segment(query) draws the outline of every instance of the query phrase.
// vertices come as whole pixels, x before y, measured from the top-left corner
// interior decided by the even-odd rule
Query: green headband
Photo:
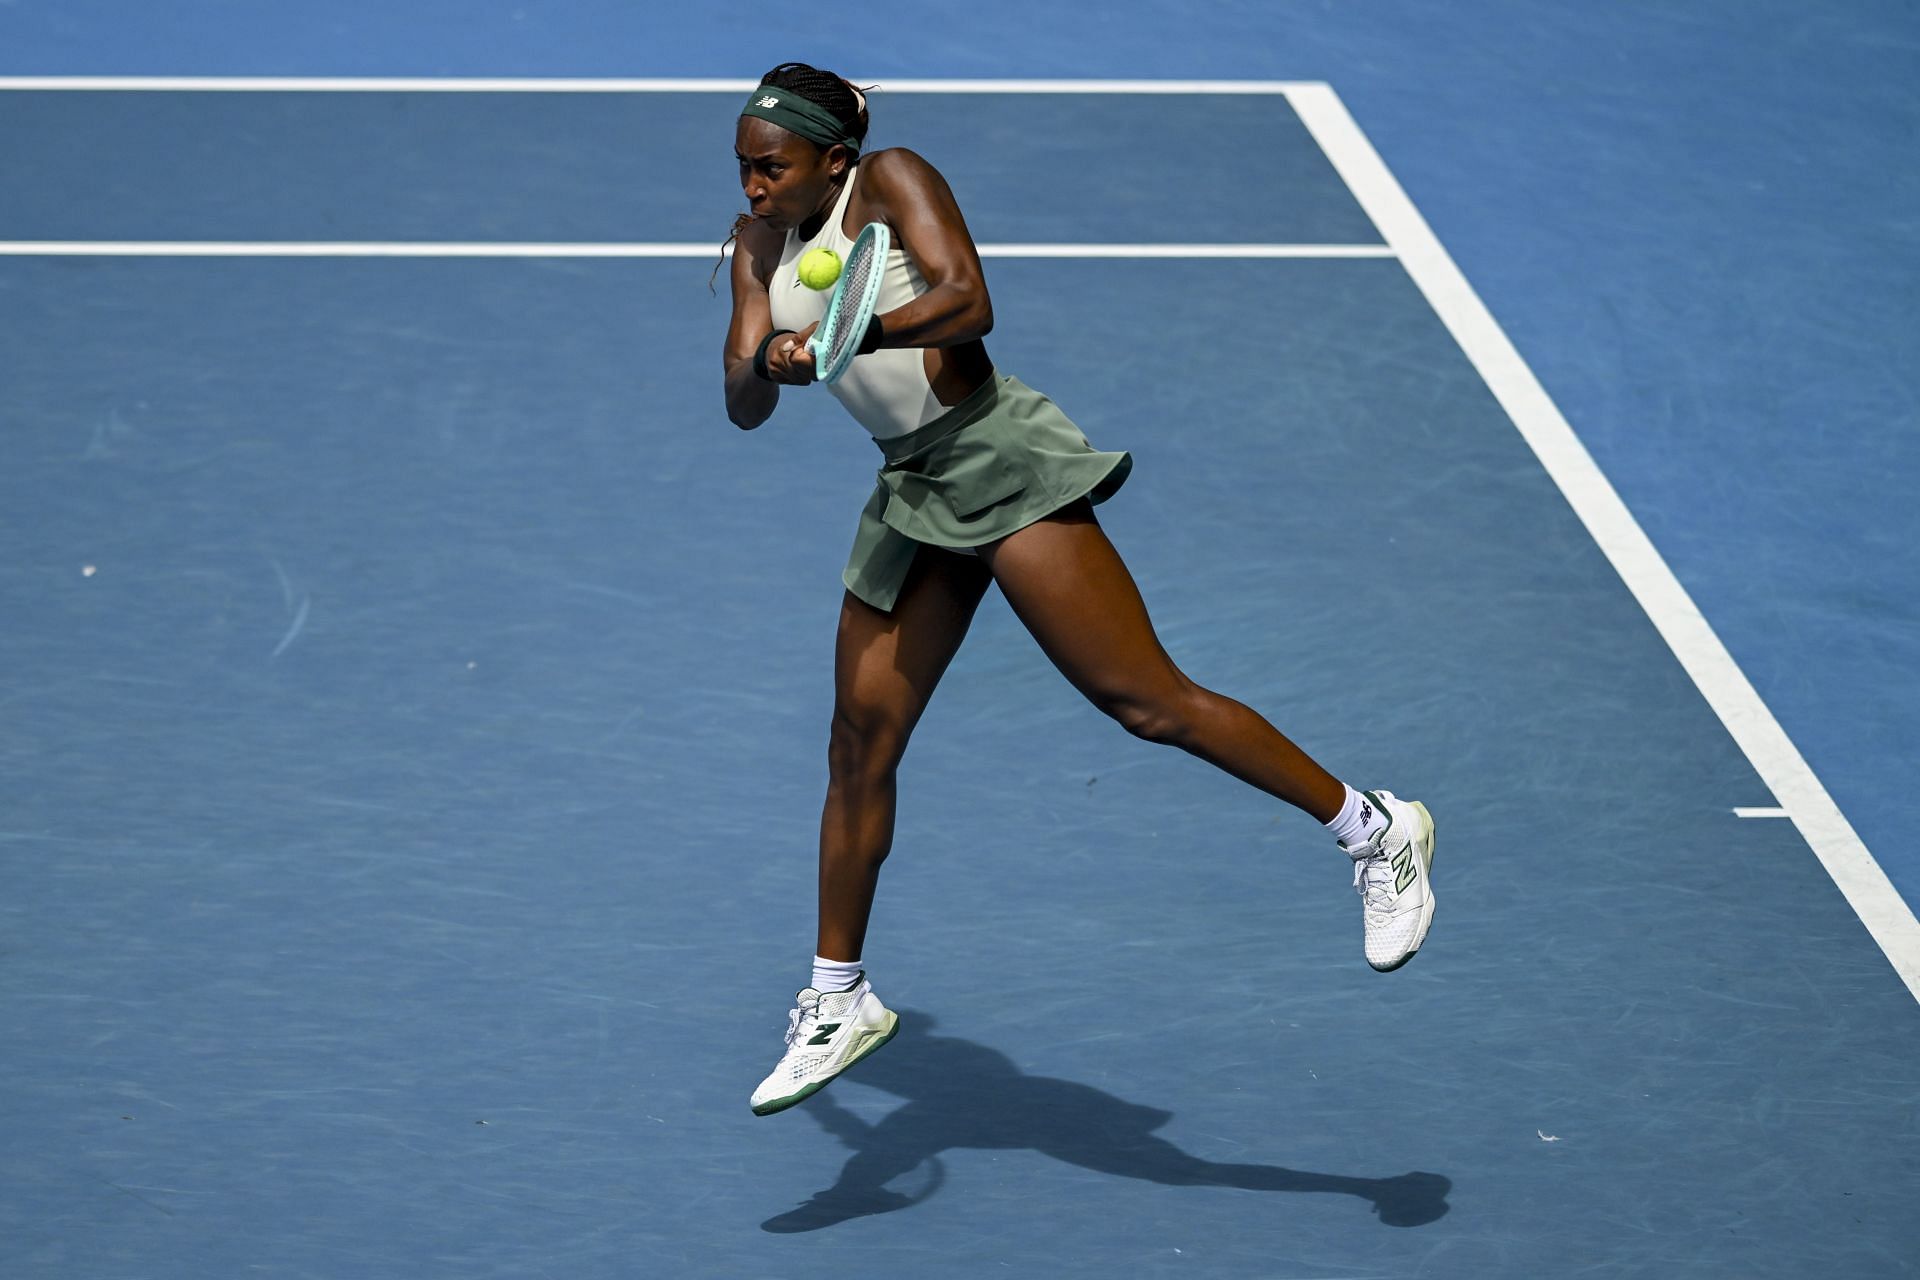
[[[831,112],[792,90],[763,83],[754,90],[741,114],[763,118],[824,148],[839,144],[858,154],[861,143]]]

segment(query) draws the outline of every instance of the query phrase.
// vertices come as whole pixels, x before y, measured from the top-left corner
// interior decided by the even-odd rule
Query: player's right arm
[[[723,354],[725,399],[729,419],[742,430],[755,429],[769,418],[778,404],[779,386],[758,376],[752,368],[755,351],[773,328],[768,293],[768,280],[785,238],[756,221],[749,223],[735,239],[730,276],[734,308]]]

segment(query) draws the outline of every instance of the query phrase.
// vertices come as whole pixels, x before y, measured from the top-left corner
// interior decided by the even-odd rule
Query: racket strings
[[[861,246],[861,251],[852,253],[843,270],[843,289],[847,299],[861,298],[866,291],[868,279],[874,267],[876,256],[870,244]],[[828,348],[823,364],[830,366],[837,365],[849,348],[856,347],[864,336],[864,326],[857,327],[846,322],[852,317],[840,315],[834,331],[829,337]]]
[[[829,385],[837,381],[857,355],[877,306],[888,268],[891,237],[884,223],[869,223],[853,242],[821,326],[810,341],[815,353],[818,380]]]

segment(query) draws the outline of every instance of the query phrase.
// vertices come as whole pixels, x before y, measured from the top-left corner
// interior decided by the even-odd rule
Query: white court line
[[[1388,245],[1288,244],[1007,244],[978,245],[982,257],[1009,258],[1153,258],[1234,259],[1331,258],[1349,259],[1392,258],[1396,252]]]
[[[724,78],[659,78],[621,79],[530,78],[147,77],[0,77],[0,91],[313,92],[623,93],[748,93],[758,86],[757,80]],[[976,80],[920,79],[849,76],[857,83],[874,83],[879,92],[961,94],[1280,95],[1314,85],[1310,82],[1173,80]]]
[[[315,242],[86,241],[0,241],[0,256],[407,258],[684,258],[713,259],[721,250],[713,243]],[[1077,244],[984,244],[977,246],[982,258],[1117,259],[1358,259],[1394,257],[1394,250],[1384,245],[1267,244]]]
[[[1791,816],[1785,808],[1761,807],[1735,807],[1732,811],[1736,817],[1746,819],[1779,818],[1786,818]]]
[[[1289,96],[1295,109],[1614,567],[1823,865],[1916,999],[1920,999],[1920,923],[1797,750],[1491,315],[1332,90],[1319,85],[1296,87]]]

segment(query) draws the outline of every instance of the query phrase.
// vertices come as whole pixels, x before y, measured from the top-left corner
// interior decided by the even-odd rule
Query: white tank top
[[[922,348],[887,348],[854,358],[841,378],[828,389],[877,440],[905,435],[940,416],[949,407],[941,404],[926,375]],[[800,283],[797,273],[798,258],[815,247],[831,248],[844,261],[853,241],[842,232],[844,213],[861,169],[855,164],[831,213],[813,238],[800,242],[797,227],[787,231],[780,261],[768,285],[773,327],[798,331],[822,319],[833,290],[814,290]],[[875,314],[883,314],[906,304],[928,291],[926,282],[896,241],[889,253],[887,267]]]

